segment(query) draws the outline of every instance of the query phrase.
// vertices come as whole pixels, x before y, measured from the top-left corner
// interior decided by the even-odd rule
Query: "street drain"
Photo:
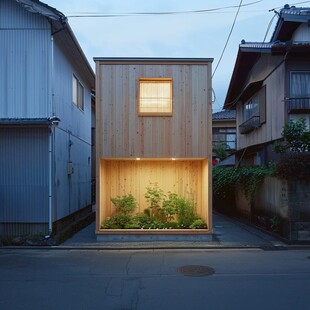
[[[187,266],[182,266],[178,268],[177,269],[178,273],[180,273],[186,276],[192,276],[196,277],[203,276],[207,276],[211,275],[215,273],[215,270],[212,268],[208,266],[196,265],[185,265]]]

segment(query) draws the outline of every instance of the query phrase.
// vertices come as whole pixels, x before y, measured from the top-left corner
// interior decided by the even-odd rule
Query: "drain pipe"
[[[50,115],[49,120],[51,121],[51,125],[49,129],[48,146],[48,179],[49,177],[48,184],[49,182],[48,191],[48,227],[49,235],[46,237],[50,237],[52,233],[52,229],[53,219],[52,220],[53,212],[52,213],[53,205],[53,145],[54,127],[58,124],[57,119],[55,123],[54,98],[54,39],[52,34],[51,37],[51,48],[50,77],[51,93],[49,115]]]
[[[52,209],[53,201],[52,192],[53,190],[52,185],[53,181],[52,172],[52,153],[53,145],[52,140],[53,132],[54,130],[52,125],[49,130],[48,145],[48,174],[49,182],[48,180],[49,185],[48,192],[48,227],[49,235],[46,237],[50,237],[52,233]]]

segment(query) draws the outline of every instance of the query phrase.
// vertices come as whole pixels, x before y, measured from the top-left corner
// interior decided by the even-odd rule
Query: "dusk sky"
[[[214,112],[221,110],[223,105],[235,62],[239,44],[243,39],[247,42],[262,42],[266,36],[265,41],[269,41],[275,26],[277,19],[274,9],[278,11],[286,4],[302,7],[310,6],[310,1],[283,2],[283,0],[224,0],[220,1],[212,0],[100,0],[42,0],[47,4],[62,12],[67,16],[71,27],[92,67],[96,67],[92,57],[164,57],[215,58],[212,65],[214,74],[212,83],[215,97],[213,108]],[[219,61],[236,16],[240,3],[241,5],[230,39],[219,64]],[[134,14],[136,13],[170,13],[168,14]],[[90,16],[95,15],[100,17]]]

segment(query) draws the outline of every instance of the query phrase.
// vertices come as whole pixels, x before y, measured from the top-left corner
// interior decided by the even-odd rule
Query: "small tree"
[[[301,152],[310,152],[310,132],[307,127],[305,118],[302,118],[296,121],[291,120],[284,126],[281,134],[284,139],[284,142],[275,142],[274,147],[274,151],[277,153],[283,153],[287,150],[298,153]]]
[[[310,152],[310,132],[307,127],[305,119],[301,118],[300,120],[294,121],[290,120],[283,128],[282,135],[285,141],[279,142],[274,143],[274,152],[282,154],[280,161],[277,164],[276,171],[276,175],[282,178],[287,179],[301,179],[310,180],[309,170],[310,172],[310,157],[308,152]]]
[[[221,161],[225,159],[229,156],[228,152],[227,152],[224,144],[219,144],[215,146],[214,146],[212,150],[213,152],[214,154],[215,152],[216,157],[220,159]]]

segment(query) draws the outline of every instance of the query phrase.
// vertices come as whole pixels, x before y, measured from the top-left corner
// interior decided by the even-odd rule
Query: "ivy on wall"
[[[216,196],[229,197],[235,193],[236,189],[241,188],[243,189],[246,196],[251,202],[254,199],[256,191],[258,187],[266,176],[270,176],[274,175],[275,169],[275,165],[271,162],[268,167],[256,166],[247,166],[238,168],[222,167],[213,167],[213,194]]]

